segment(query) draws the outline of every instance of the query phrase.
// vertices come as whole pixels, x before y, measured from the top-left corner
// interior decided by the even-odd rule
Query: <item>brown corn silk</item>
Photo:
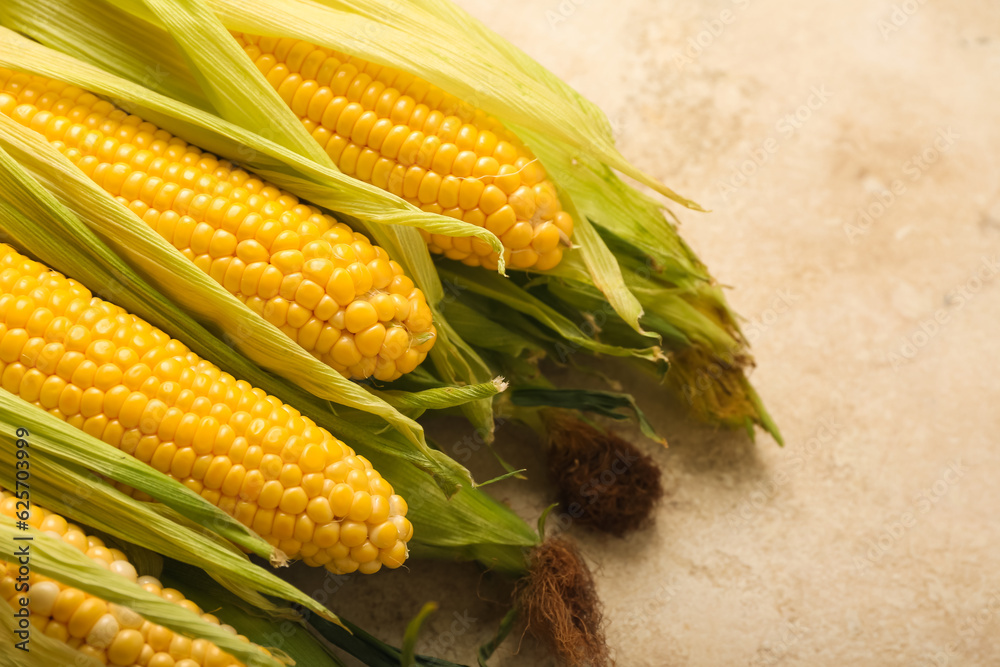
[[[575,544],[562,538],[553,538],[545,541],[531,552],[528,575],[519,582],[515,592],[516,602],[520,607],[529,632],[538,639],[551,647],[569,667],[606,667],[612,663],[605,637],[603,614],[592,575]]]
[[[547,420],[549,443],[547,462],[549,475],[558,490],[560,505],[564,508],[575,508],[573,520],[600,531],[621,537],[650,523],[656,503],[662,498],[661,471],[653,459],[639,450],[636,446],[611,432],[603,431],[567,414],[552,413]]]

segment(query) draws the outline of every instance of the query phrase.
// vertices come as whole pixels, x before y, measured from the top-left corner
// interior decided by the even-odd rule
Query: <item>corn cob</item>
[[[285,553],[335,573],[374,573],[382,567],[397,568],[404,562],[413,528],[406,518],[407,504],[365,458],[291,407],[197,357],[181,343],[117,306],[93,297],[83,285],[21,255],[8,246],[0,244],[0,384],[6,390],[177,479],[249,527]]]
[[[435,330],[424,295],[385,250],[328,215],[225,161],[221,160],[83,90],[53,80],[16,73],[0,68],[0,112],[41,134],[105,190],[127,206],[197,266],[324,363],[355,380],[371,376],[388,382],[416,368],[434,344]]]
[[[302,41],[233,33],[239,44],[342,171],[403,198],[426,211],[442,214],[488,229],[502,240],[506,260],[515,268],[545,270],[557,266],[573,232],[573,218],[561,209],[556,189],[530,151],[496,119],[415,76]],[[422,232],[430,250],[470,265],[496,269],[498,254],[479,239],[450,237]]]
[[[124,667],[136,665],[144,667],[244,667],[242,663],[204,639],[191,640],[164,627],[149,622],[128,608],[109,603],[49,578],[35,574],[29,574],[27,594],[18,590],[17,569],[0,560],[0,595],[15,609],[20,597],[29,598],[30,623],[37,631],[63,642],[103,664]],[[139,576],[125,554],[116,549],[108,548],[100,538],[88,535],[79,527],[69,523],[60,515],[32,506],[27,524],[80,550],[100,566],[141,585],[144,589],[199,615],[207,622],[220,625],[218,617],[204,612],[175,589],[165,588],[155,577]],[[0,514],[16,519],[18,500],[4,489],[0,489]],[[250,641],[229,625],[220,626],[243,641]]]

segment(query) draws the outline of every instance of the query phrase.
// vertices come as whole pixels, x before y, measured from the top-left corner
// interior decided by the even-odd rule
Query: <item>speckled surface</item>
[[[731,302],[746,318],[758,363],[753,379],[786,436],[787,447],[690,424],[641,377],[627,380],[671,443],[667,451],[645,442],[663,468],[667,495],[653,528],[623,541],[573,531],[594,568],[607,611],[609,640],[621,667],[676,665],[1000,665],[1000,407],[1000,164],[996,98],[1000,85],[1000,6],[987,0],[870,2],[583,0],[505,2],[461,0],[462,4],[603,107],[613,121],[624,154],[671,186],[714,211],[709,215],[681,212],[685,236],[730,291]],[[494,630],[505,588],[470,565],[416,564],[409,570],[349,583],[334,595],[332,606],[387,639],[397,641],[406,622],[428,598],[443,603],[420,648],[466,663],[475,663],[474,648]],[[506,457],[542,477],[530,435],[510,426],[501,429],[499,446]],[[532,522],[549,498],[543,483],[498,487]],[[532,640],[513,637],[499,654],[496,665],[549,665]],[[296,572],[307,589],[318,585],[313,573]],[[441,425],[446,434],[460,433],[460,422]]]

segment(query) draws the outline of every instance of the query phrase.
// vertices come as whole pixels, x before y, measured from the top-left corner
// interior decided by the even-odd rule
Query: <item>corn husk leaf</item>
[[[643,320],[649,328],[659,331],[659,326],[652,318],[659,318],[669,328],[662,334],[663,340],[671,343],[671,351],[695,345],[704,346],[717,355],[731,358],[744,353],[742,345],[726,327],[691,303],[688,292],[677,288],[649,287],[642,283],[641,276],[633,276],[634,292],[648,299],[649,307],[644,315]],[[590,285],[570,280],[548,280],[544,283],[548,294],[566,307],[577,312],[602,312],[607,316],[601,326],[602,337],[626,346],[641,344],[641,340],[622,326],[614,327],[621,322],[605,309],[600,311],[605,302],[600,293]]]
[[[281,667],[281,663],[215,625],[209,623],[190,611],[145,590],[137,584],[98,565],[75,547],[32,528],[20,530],[15,527],[15,521],[3,515],[0,519],[0,559],[17,561],[18,548],[28,543],[30,551],[30,566],[33,573],[49,577],[109,602],[130,608],[148,620],[189,637],[207,639],[251,667]],[[31,542],[15,541],[30,536]]]
[[[421,629],[426,620],[438,610],[439,606],[437,602],[427,602],[412,620],[408,624],[404,633],[404,642],[401,650],[400,663],[401,667],[415,667],[416,663],[416,645],[420,635]]]
[[[450,321],[464,338],[476,341],[476,347],[513,359],[529,355],[543,356],[545,345],[554,342],[555,338],[522,314],[513,309],[498,303],[463,302],[455,299],[446,306],[446,312]],[[487,311],[496,317],[495,321],[482,311]],[[496,322],[504,322],[504,327],[499,326]]]
[[[669,271],[668,277],[676,284],[685,286],[689,283],[710,283],[712,278],[680,237],[672,215],[661,203],[624,183],[611,169],[592,154],[586,152],[570,153],[550,136],[523,127],[515,129],[545,165],[547,170],[564,191],[571,193],[573,201],[582,217],[610,230],[639,247],[658,263],[657,271]],[[622,257],[616,252],[617,261],[622,264]]]
[[[159,577],[165,586],[181,591],[186,598],[197,604],[207,613],[211,613],[257,643],[272,648],[276,647],[302,667],[345,667],[343,663],[329,647],[316,639],[302,623],[301,619],[276,622],[275,618],[255,608],[247,609],[245,601],[234,595],[197,569],[174,561],[168,561],[165,574]],[[293,619],[297,616],[292,609],[286,609],[282,614],[283,618]]]
[[[507,383],[503,378],[498,376],[489,382],[465,387],[444,386],[420,391],[411,391],[389,390],[374,392],[388,403],[403,412],[417,418],[427,409],[442,410],[461,406],[473,400],[489,399],[507,390]]]
[[[209,528],[176,520],[181,515],[169,507],[137,501],[74,463],[68,463],[49,452],[65,450],[67,442],[74,441],[96,448],[107,445],[27,403],[21,402],[21,408],[0,412],[0,460],[13,462],[17,456],[17,429],[31,423],[29,444],[33,500],[51,510],[125,541],[137,542],[162,554],[200,567],[224,583],[239,584],[230,588],[239,595],[243,590],[254,592],[251,601],[259,604],[263,599],[258,595],[264,593],[295,602],[337,622],[334,614],[289,584],[250,562],[244,554]],[[14,466],[0,467],[0,484],[11,489],[16,488]],[[152,468],[147,468],[144,477],[163,475]],[[144,480],[138,480],[140,489],[151,488]],[[274,609],[268,602],[266,608]]]
[[[0,65],[67,81],[92,91],[217,155],[245,164],[259,175],[315,204],[324,206],[361,226],[398,261],[426,295],[437,323],[438,339],[430,355],[443,381],[449,384],[475,384],[491,380],[487,365],[452,331],[437,306],[444,295],[425,244],[416,231],[400,225],[416,225],[431,232],[454,236],[476,236],[499,251],[499,240],[487,230],[442,216],[423,212],[391,194],[299,156],[281,146],[196,108],[163,96],[24,39],[8,30],[0,30]],[[85,32],[86,18],[117,10],[106,5],[100,12],[67,17],[60,11],[66,7],[53,7],[45,24],[50,30],[38,30],[32,22],[38,15],[38,8],[13,5],[0,9],[0,20],[43,38],[52,37],[51,23],[59,17],[66,21],[62,33]],[[473,423],[492,434],[491,403],[484,399],[461,407]],[[104,61],[117,59],[116,35],[135,47],[132,31],[89,38],[104,46]],[[174,74],[157,63],[157,77],[148,76],[149,64],[143,72],[130,72],[152,86]],[[122,45],[123,53],[134,49]],[[103,23],[93,29],[103,30]]]
[[[341,619],[343,625],[335,625],[304,610],[302,620],[276,628],[269,619],[254,608],[248,608],[246,602],[219,587],[199,570],[174,561],[170,561],[163,579],[165,584],[178,589],[208,612],[216,615],[223,621],[241,630],[247,628],[254,632],[245,634],[262,639],[284,637],[290,638],[282,646],[298,663],[307,667],[323,667],[332,659],[335,664],[340,664],[337,658],[318,637],[313,637],[304,624],[308,623],[320,636],[370,667],[398,667],[400,651],[382,641],[345,619]],[[429,656],[417,656],[417,666],[422,667],[460,667],[454,663]],[[294,614],[294,610],[287,609],[286,615]],[[326,651],[326,656],[320,655],[319,651]],[[269,641],[272,645],[279,642]]]
[[[513,391],[510,397],[511,403],[516,406],[533,408],[546,407],[592,413],[617,420],[629,419],[629,411],[635,420],[644,436],[665,445],[665,439],[657,433],[645,414],[638,406],[633,396],[627,393],[578,389],[538,388],[520,388]]]
[[[330,623],[318,617],[310,616],[308,622],[324,638],[347,651],[368,667],[401,667],[402,650],[382,642],[362,629],[345,622],[350,632],[339,626]],[[465,667],[464,665],[425,655],[414,655],[414,664],[418,667]]]
[[[104,297],[147,319],[150,311],[160,315],[155,322],[162,326],[164,317],[184,330],[180,338],[190,345],[197,335],[190,318],[183,317],[177,306],[149,288],[119,257],[112,252],[83,221],[104,232],[104,240],[114,239],[121,247],[128,247],[147,260],[143,265],[158,277],[195,310],[219,318],[221,309],[230,309],[232,326],[241,333],[238,339],[228,341],[272,370],[292,369],[289,378],[318,396],[372,413],[399,429],[406,439],[398,445],[402,453],[432,472],[448,489],[472,480],[468,472],[454,461],[426,446],[422,426],[305,352],[280,331],[254,313],[194,266],[133,214],[87,179],[78,169],[34,133],[0,115],[0,199],[8,201],[0,227],[50,266],[88,285],[99,285]],[[138,312],[131,307],[133,292],[141,289],[154,306]],[[22,161],[60,196],[61,202],[24,170]],[[80,242],[67,244],[65,239],[74,237]],[[84,261],[83,252],[91,256],[91,261]],[[159,256],[163,261],[151,261],[152,256]],[[21,211],[12,209],[14,201]],[[172,327],[165,330],[176,336]]]
[[[144,45],[139,38],[146,36],[131,29],[126,17],[115,15],[115,8],[100,0],[84,8],[57,0],[42,0],[48,7],[13,0],[0,7],[0,23],[7,27],[0,31],[0,66],[64,81],[103,96],[130,113],[134,113],[205,150],[250,168],[262,177],[312,203],[344,215],[379,224],[422,228],[429,232],[453,236],[475,236],[499,251],[501,244],[493,234],[480,227],[421,210],[383,190],[346,176],[327,162],[317,162],[269,138],[278,134],[266,113],[258,112],[250,130],[206,111],[207,98],[178,92],[174,98],[157,92],[165,80],[193,78],[189,69],[175,59],[157,61],[141,70],[126,70],[135,77],[131,82],[90,64],[96,54],[104,57],[101,66],[111,71],[105,60],[119,61],[123,55],[170,38],[164,34]],[[104,45],[100,51],[80,60],[22,37],[10,27],[63,46],[78,37]],[[108,24],[95,21],[95,16],[114,15],[118,21]],[[89,32],[96,27],[104,29],[117,24],[121,33]],[[38,29],[37,20],[41,19],[46,29]],[[282,114],[290,113],[282,104]]]
[[[439,270],[443,279],[457,286],[460,292],[494,300],[532,317],[553,330],[571,346],[586,349],[595,353],[616,356],[632,356],[654,362],[664,357],[657,346],[642,349],[628,348],[602,343],[589,336],[567,317],[548,306],[512,281],[499,278],[493,281],[491,273],[485,276],[473,268],[452,264],[446,267],[442,265]]]
[[[82,224],[69,225],[73,218],[65,218],[67,226],[57,233],[46,225],[32,225],[22,216],[13,216],[1,225],[21,245],[33,248],[36,255],[53,267],[95,285],[113,286],[118,304],[175,337],[184,339],[195,353],[218,364],[224,369],[303,411],[320,425],[352,444],[359,453],[384,464],[397,460],[399,476],[384,472],[399,493],[411,501],[410,516],[416,528],[415,545],[423,542],[425,529],[428,548],[437,547],[436,557],[479,557],[488,564],[504,559],[510,569],[517,569],[517,551],[525,541],[533,539],[531,531],[516,514],[479,491],[466,485],[461,493],[447,500],[459,488],[425,471],[432,470],[398,432],[384,428],[380,431],[368,427],[363,420],[367,413],[344,408],[333,413],[323,401],[301,388],[264,371],[173,305],[112,253]],[[448,459],[442,452],[431,450],[431,458]],[[490,553],[489,545],[494,545],[500,555]],[[466,550],[462,545],[479,545]]]

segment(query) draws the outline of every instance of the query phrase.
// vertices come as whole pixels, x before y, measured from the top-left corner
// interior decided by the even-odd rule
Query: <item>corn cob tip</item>
[[[234,32],[237,42],[342,172],[393,193],[423,210],[451,217],[489,230],[503,242],[506,265],[520,269],[548,270],[558,265],[573,233],[573,218],[561,208],[558,191],[537,159],[499,120],[415,76],[296,39],[263,37]],[[489,245],[478,239],[421,232],[431,252],[474,266],[497,269],[499,255]]]
[[[177,480],[252,529],[285,554],[338,574],[377,572],[381,567],[398,568],[405,562],[412,526],[406,518],[407,504],[365,458],[293,408],[202,360],[183,344],[117,306],[95,297],[82,285],[0,243],[0,387]],[[123,491],[148,499],[121,485]]]
[[[424,295],[385,250],[345,224],[225,160],[221,160],[83,90],[64,83],[0,68],[0,112],[43,136],[97,184],[144,221],[205,273],[316,357],[351,379],[374,378],[388,382],[414,370],[425,358],[436,340],[432,314]]]

